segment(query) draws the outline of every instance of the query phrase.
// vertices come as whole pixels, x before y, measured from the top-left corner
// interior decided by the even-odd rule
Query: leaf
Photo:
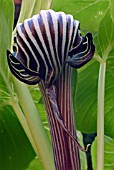
[[[0,0],[0,8],[1,6],[0,15],[0,47],[0,107],[4,105],[7,105],[7,103],[10,98],[10,96],[7,88],[11,85],[9,84],[8,79],[8,68],[7,61],[6,50],[11,48],[11,41],[13,26],[14,8],[13,4],[13,0]],[[7,80],[7,84],[6,86],[6,82]]]
[[[0,72],[1,74],[1,70],[6,71],[3,73],[6,73],[8,68],[7,63],[6,50],[8,49],[10,50],[11,41],[13,26],[13,16],[14,10],[13,1],[11,0],[0,0]]]
[[[111,138],[107,136],[104,136],[104,170],[113,170],[114,168],[114,139]],[[97,150],[96,152],[97,148],[97,138],[96,138],[92,145],[92,154],[93,168],[96,169],[96,165],[97,159],[96,161],[97,155]]]
[[[10,95],[3,80],[2,76],[0,74],[0,108],[3,106],[9,104],[7,103],[10,99]],[[6,103],[6,104],[5,105],[5,103]]]
[[[78,76],[77,91],[75,91],[73,98],[77,100],[73,101],[76,103],[75,109],[76,119],[76,125],[78,129],[79,130],[85,133],[91,133],[96,132],[97,120],[97,85],[98,79],[99,63],[98,63],[95,61],[91,61],[88,65],[79,72]],[[106,81],[105,100],[105,133],[114,138],[114,114],[113,116],[114,108],[113,102],[114,100],[114,67],[112,64],[114,60],[114,58],[110,58],[107,63]]]
[[[98,63],[95,61],[91,61],[91,62],[85,65],[82,69],[78,71],[77,84],[77,90],[75,87],[75,91],[73,94],[73,99],[75,104],[74,107],[76,121],[76,125],[77,129],[81,131],[82,132],[87,133],[91,133],[96,132],[96,128],[97,110],[97,87],[98,75],[99,63]],[[74,78],[73,80],[73,84],[74,84],[76,80]]]
[[[44,170],[43,166],[42,166],[40,161],[39,160],[37,156],[30,164],[28,168],[26,169],[29,170]]]
[[[73,78],[73,90],[74,88],[73,94],[74,106],[76,121],[76,125],[77,129],[85,133],[92,133],[96,132],[97,126],[97,94],[98,82],[99,66],[99,62],[98,64],[94,59],[80,69],[78,71],[77,78]],[[109,10],[108,10],[103,18],[100,23],[98,32],[98,36],[96,36],[95,41],[96,47],[98,52],[100,56],[105,56],[105,60],[107,58],[106,78],[105,91],[105,134],[113,138],[114,138],[114,114],[113,116],[114,108],[114,103],[113,105],[114,97],[114,46],[114,25],[111,18]],[[76,82],[77,80],[77,84],[76,86]]]
[[[11,107],[7,106],[8,107],[2,107],[4,108],[0,109],[0,169],[7,170],[17,170],[15,169],[23,170],[28,166],[30,162],[35,156],[35,154],[20,124]]]
[[[73,94],[73,98],[75,103],[74,108],[76,120],[76,125],[77,129],[85,133],[92,133],[96,132],[97,126],[97,90],[99,67],[99,63],[93,60],[81,69],[78,72],[77,91],[75,88],[75,92]],[[113,104],[114,98],[114,55],[113,57],[109,57],[107,61],[106,79],[105,90],[105,134],[113,138],[114,138],[114,102]],[[76,80],[74,78],[73,82],[75,83]]]
[[[110,4],[110,11],[111,17],[114,23],[114,1],[113,0],[109,0]]]
[[[54,0],[53,5],[53,9],[57,11],[63,11],[68,14],[72,14],[73,15],[75,19],[79,20],[81,24],[81,30],[82,30],[86,32],[90,31],[95,32],[97,32],[99,25],[100,22],[103,17],[104,16],[108,6],[108,0],[102,0],[104,1],[97,0],[99,1],[94,0],[90,1],[92,0],[85,1],[87,0],[61,0],[63,1],[58,0]]]
[[[107,64],[106,78],[105,93],[105,134],[113,138],[114,138],[114,113],[113,115],[114,111],[114,102],[113,104],[114,98],[114,56],[109,58],[108,57]]]
[[[105,60],[106,60],[110,52],[114,46],[114,24],[110,15],[110,11],[108,10],[106,14],[100,23],[99,28],[98,34],[98,38],[100,50],[102,52],[101,56],[102,55],[101,57]]]

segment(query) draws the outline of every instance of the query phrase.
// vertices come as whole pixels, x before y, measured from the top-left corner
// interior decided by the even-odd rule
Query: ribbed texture
[[[49,86],[53,84],[60,74],[64,65],[65,65],[65,61],[68,56],[68,53],[74,43],[74,46],[81,41],[80,35],[77,34],[79,23],[78,21],[74,20],[72,15],[66,15],[65,13],[61,12],[55,12],[52,10],[48,10],[46,11],[42,10],[39,14],[32,17],[32,18],[25,20],[21,25],[20,23],[17,27],[17,34],[14,40],[18,48],[16,52],[15,54],[14,52],[15,58],[14,60],[14,57],[10,55],[8,58],[9,65],[12,72],[17,78],[26,83],[30,84],[34,84],[39,83],[39,80],[42,79],[44,80],[46,85]],[[80,41],[76,41],[76,39],[78,40]],[[76,38],[79,37],[78,39]]]
[[[56,168],[58,170],[80,170],[80,163],[79,152],[76,143],[72,140],[61,126],[56,117],[54,113],[52,101],[51,103],[47,92],[47,90],[43,82],[42,81],[39,85],[42,93],[46,109],[50,126],[50,130],[52,139],[53,150],[54,152],[54,157]],[[55,88],[55,92],[60,115],[59,115],[67,128],[74,136],[76,139],[76,134],[74,122],[74,117],[72,103],[72,97],[71,78],[71,68],[67,65],[63,70],[63,71],[56,83]]]

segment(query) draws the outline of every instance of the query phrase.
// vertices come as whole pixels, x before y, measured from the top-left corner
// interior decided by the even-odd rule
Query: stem
[[[18,22],[19,23],[23,22],[25,19],[30,18],[33,11],[33,10],[36,0],[29,0],[29,2],[28,4],[28,0],[23,0],[22,2],[21,9],[19,17]],[[37,1],[38,1],[39,0],[37,0]],[[29,11],[29,12],[28,13],[28,11]]]
[[[38,155],[38,152],[35,144],[32,136],[28,125],[26,120],[24,114],[23,114],[21,109],[17,102],[12,102],[12,106],[16,114],[18,119],[21,124],[21,125],[23,128],[32,146],[36,154]]]
[[[36,108],[28,90],[26,85],[24,85],[20,83],[14,77],[14,83],[17,91],[18,97],[19,95],[20,102],[24,111],[24,114],[23,113],[20,107],[14,97],[14,94],[7,78],[2,70],[0,70],[0,72],[2,76],[7,88],[11,98],[11,102],[10,99],[8,104],[12,106],[27,136],[35,152],[40,158],[40,161],[41,159],[46,170],[53,170],[54,168],[52,152],[50,144],[48,139],[45,133],[44,129],[38,116],[38,114]],[[5,104],[7,104],[6,103],[2,103]],[[33,112],[32,110],[33,108]],[[30,114],[30,118],[29,116]],[[39,156],[38,154],[39,152]],[[25,117],[24,115],[25,114]]]
[[[105,78],[106,66],[106,62],[103,61],[100,65],[99,75],[98,86],[98,110],[97,125],[97,170],[104,170],[104,100],[105,84]]]
[[[37,110],[32,98],[28,89],[26,85],[22,83],[21,83],[16,79],[14,77],[14,82],[17,94],[25,116],[34,141],[37,148],[37,152],[40,154],[38,155],[43,164],[45,169],[48,170],[54,170],[54,166],[53,159],[52,151],[50,143],[43,126],[41,121],[37,112]]]
[[[26,19],[31,17],[34,9],[34,8],[36,1],[38,5],[39,1],[42,1],[40,0],[29,0],[29,2],[28,4],[28,0],[22,0],[21,8],[20,13],[18,20],[18,23],[17,24],[21,23]],[[12,38],[13,38],[16,32],[16,27],[13,32],[13,34]]]
[[[100,63],[104,62],[103,61],[103,60],[100,56],[96,55],[95,54],[93,58]]]
[[[49,94],[52,96],[51,100],[48,92],[47,94],[47,90],[49,93],[49,89],[46,89],[45,84],[42,82],[39,84],[41,92],[42,92],[43,98],[47,113],[49,123],[53,149],[55,164],[55,166],[56,170],[79,170],[81,169],[80,165],[79,150],[75,142],[69,137],[67,133],[69,131],[76,138],[77,138],[74,121],[73,103],[72,102],[72,91],[71,76],[72,72],[70,66],[66,65],[61,74],[54,85],[55,89],[55,94]],[[60,121],[57,120],[57,117],[62,119],[64,125],[67,130],[67,132],[65,130],[61,125]]]
[[[25,118],[24,114],[23,114],[21,109],[14,97],[14,95],[11,88],[9,84],[9,82],[4,73],[1,69],[0,71],[2,76],[7,88],[10,95],[11,99],[8,100],[3,102],[0,106],[1,107],[5,106],[6,105],[11,105],[14,110],[17,117],[21,124],[21,125],[23,128],[31,144],[34,149],[34,150],[36,153],[37,154],[38,154],[37,149],[35,145],[34,141],[31,135],[30,130]]]
[[[63,119],[63,121],[68,130],[72,133],[75,138],[77,138],[76,129],[75,131],[74,114],[72,98],[72,68],[70,66],[66,65],[62,72],[61,76],[60,77],[57,81],[56,83],[57,93],[57,100],[58,106],[60,110],[61,116]],[[71,138],[67,137],[67,135],[63,130],[64,139],[63,143],[64,147],[64,156],[66,157],[65,159],[66,161],[65,170],[80,170],[81,168],[80,164],[79,149],[75,143]],[[65,154],[65,150],[66,152],[67,156]]]
[[[47,1],[42,1],[41,8],[42,9],[49,9],[50,8],[52,4],[52,0],[45,0]]]

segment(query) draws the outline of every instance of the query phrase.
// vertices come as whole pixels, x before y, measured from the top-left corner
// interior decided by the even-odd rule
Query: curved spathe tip
[[[16,56],[15,52],[13,55],[8,49],[7,51],[7,58],[9,67],[12,73],[16,78],[25,83],[30,85],[34,85],[40,82],[41,79],[37,73],[32,72],[25,67],[15,56]]]
[[[68,55],[71,57],[69,58],[65,61],[65,62],[69,64],[71,67],[75,68],[79,68],[86,64],[88,62],[92,59],[95,51],[95,44],[94,46],[93,41],[92,34],[90,33],[88,33],[84,36],[86,37],[83,37],[81,42],[78,46],[73,48],[74,49],[71,49]]]

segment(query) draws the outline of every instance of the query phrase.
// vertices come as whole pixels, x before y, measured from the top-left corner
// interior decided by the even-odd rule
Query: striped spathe
[[[7,53],[9,66],[13,74],[20,80],[28,84],[37,84],[42,79],[44,80],[47,86],[51,86],[55,81],[61,73],[62,69],[67,62],[73,67],[77,68],[83,65],[91,59],[93,55],[94,47],[92,43],[92,39],[87,34],[85,39],[89,39],[87,45],[83,45],[85,42],[80,34],[79,27],[79,21],[73,19],[73,15],[67,15],[63,12],[55,12],[52,10],[41,10],[39,14],[34,16],[30,19],[26,19],[23,23],[17,25],[17,30],[16,35],[14,39],[14,47],[16,43],[15,52],[12,54],[8,51]],[[78,54],[81,46],[82,53]],[[90,54],[88,58],[86,54],[89,51]],[[88,48],[86,53],[86,48]],[[86,57],[81,57],[84,55]],[[84,49],[85,53],[83,53]],[[74,61],[75,58],[75,63]]]

